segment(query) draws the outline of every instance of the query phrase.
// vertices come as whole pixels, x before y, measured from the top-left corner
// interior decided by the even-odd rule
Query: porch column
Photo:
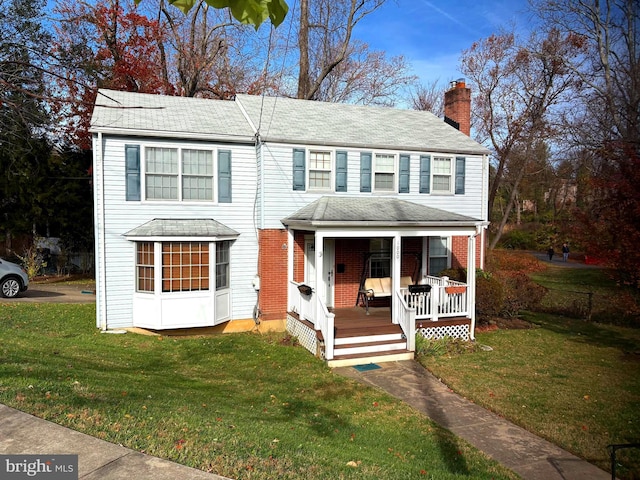
[[[476,238],[479,233],[474,233],[468,237],[468,252],[467,275],[467,301],[468,303],[467,308],[471,320],[470,331],[470,337],[473,341],[475,338],[475,320],[476,322],[475,308],[476,272]]]
[[[324,255],[324,235],[316,230],[314,237],[315,247],[315,289],[314,316],[317,319],[322,312],[321,306],[321,302],[324,296],[324,291],[325,287],[324,280],[324,263],[323,259]]]
[[[392,244],[392,260],[391,264],[392,294],[391,304],[392,308],[392,323],[398,323],[397,314],[400,310],[400,305],[397,305],[398,301],[396,293],[400,288],[401,270],[401,261],[402,257],[401,246],[401,236],[397,234],[393,237]]]

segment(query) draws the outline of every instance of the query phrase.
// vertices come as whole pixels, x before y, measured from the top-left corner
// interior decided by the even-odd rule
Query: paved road
[[[48,303],[95,303],[95,285],[93,282],[81,283],[67,283],[63,282],[53,283],[35,283],[31,282],[26,292],[24,292],[14,299],[0,298],[0,302],[13,303],[11,302]]]

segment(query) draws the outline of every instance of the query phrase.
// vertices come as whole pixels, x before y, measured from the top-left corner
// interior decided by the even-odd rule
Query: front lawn
[[[474,353],[455,352],[421,357],[420,361],[454,391],[495,412],[606,470],[610,470],[608,444],[640,443],[640,330],[548,314],[526,312],[521,319],[530,322],[530,329],[502,329],[475,335],[478,343],[492,347],[492,352],[479,349]],[[617,475],[621,478],[640,479],[640,448],[618,450]],[[599,274],[589,271],[561,270],[555,282],[564,289],[577,290],[578,286],[568,280],[583,282],[588,277],[599,279]],[[552,283],[552,272],[546,274],[547,284]],[[579,272],[572,277],[570,271]],[[518,322],[520,328],[526,323]]]
[[[99,333],[94,327],[95,305],[0,303],[0,402],[85,433],[141,451],[235,479],[398,479],[517,478],[516,476],[398,400],[333,373],[301,347],[294,346],[281,335],[236,334],[186,338]]]

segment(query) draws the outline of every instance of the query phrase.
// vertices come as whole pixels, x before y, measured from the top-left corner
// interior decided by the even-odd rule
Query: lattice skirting
[[[288,333],[297,338],[300,344],[314,355],[317,355],[318,351],[318,339],[315,330],[306,325],[290,315],[287,315],[286,325],[286,329]]]
[[[428,339],[440,339],[446,337],[459,338],[465,340],[470,340],[470,324],[464,324],[442,325],[438,326],[436,321],[433,325],[423,324],[416,328],[416,332]]]

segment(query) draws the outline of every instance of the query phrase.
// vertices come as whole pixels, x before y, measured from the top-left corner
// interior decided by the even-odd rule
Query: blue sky
[[[458,69],[461,52],[471,46],[474,41],[487,37],[493,33],[499,33],[501,29],[510,29],[514,24],[521,33],[529,27],[530,17],[526,12],[527,0],[458,0],[451,1],[424,0],[388,0],[385,4],[358,24],[355,37],[368,43],[371,49],[385,51],[388,56],[404,55],[408,62],[425,85],[437,80],[445,86],[451,81],[463,77]]]

